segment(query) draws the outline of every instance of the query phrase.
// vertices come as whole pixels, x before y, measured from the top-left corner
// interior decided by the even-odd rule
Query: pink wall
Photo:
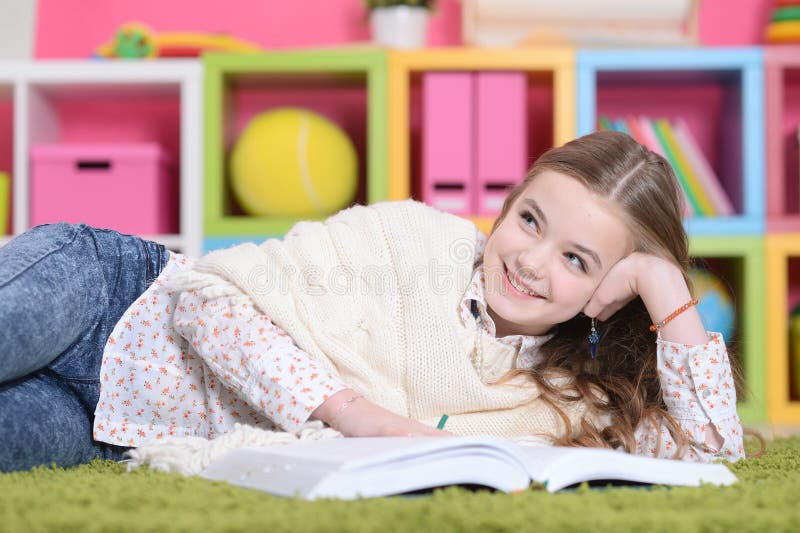
[[[39,0],[35,55],[39,58],[80,58],[90,56],[95,47],[108,40],[123,22],[135,20],[145,22],[158,31],[199,31],[227,33],[269,48],[330,45],[369,40],[369,33],[361,0],[195,0]],[[703,0],[700,19],[701,41],[707,45],[744,45],[761,43],[760,35],[771,4],[771,0]],[[429,45],[460,45],[460,2],[456,0],[440,0],[430,24]]]
[[[762,44],[763,29],[769,19],[769,15],[773,4],[773,0],[701,0],[700,23],[700,37],[703,45],[749,45]]]

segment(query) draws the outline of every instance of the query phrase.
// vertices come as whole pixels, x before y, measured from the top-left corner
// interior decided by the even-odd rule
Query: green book
[[[692,212],[696,215],[700,215],[704,213],[695,193],[690,186],[686,176],[682,171],[679,166],[675,152],[668,141],[664,129],[665,119],[656,119],[651,122],[653,131],[658,139],[663,151],[673,168],[690,204]]]
[[[676,138],[672,124],[665,120],[660,125],[660,127],[668,146],[675,158],[677,168],[683,176],[694,197],[696,198],[701,210],[700,214],[707,216],[711,216],[716,214],[713,206],[706,192],[698,180],[694,170],[688,162],[683,149]]]
[[[598,120],[599,124],[599,128],[602,130],[612,130],[614,129],[612,124],[610,120],[606,117],[605,116],[601,116]]]

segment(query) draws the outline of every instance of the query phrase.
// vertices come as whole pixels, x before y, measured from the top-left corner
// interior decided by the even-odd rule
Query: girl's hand
[[[679,267],[663,258],[638,252],[634,252],[614,265],[605,276],[584,308],[584,313],[601,321],[606,320],[637,296],[641,296],[653,323],[658,323],[692,298],[691,294]],[[704,344],[709,340],[696,308],[692,307],[679,315],[661,329],[661,337],[666,340],[688,344]]]
[[[361,397],[344,406],[345,402],[357,394],[351,389],[346,389],[333,395],[316,409],[312,414],[316,419],[321,420],[347,437],[406,436],[446,436],[450,433],[430,427],[419,422],[396,414],[373,403]]]
[[[588,317],[595,317],[601,321],[605,321],[639,294],[638,289],[638,276],[645,254],[634,252],[616,263],[606,274],[596,289],[583,311]]]

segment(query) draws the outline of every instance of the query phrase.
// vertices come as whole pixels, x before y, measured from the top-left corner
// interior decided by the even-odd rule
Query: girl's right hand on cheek
[[[357,394],[349,388],[337,393],[324,402],[312,413],[313,417],[324,422],[347,437],[413,436],[447,436],[451,433],[430,427],[419,422],[396,414],[373,403],[361,397],[349,402]]]

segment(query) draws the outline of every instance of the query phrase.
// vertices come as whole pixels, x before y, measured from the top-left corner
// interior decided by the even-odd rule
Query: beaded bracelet
[[[652,332],[657,332],[662,328],[668,323],[685,311],[691,307],[696,305],[699,303],[698,299],[694,298],[689,301],[674,311],[668,316],[660,322],[649,325],[649,330]]]

